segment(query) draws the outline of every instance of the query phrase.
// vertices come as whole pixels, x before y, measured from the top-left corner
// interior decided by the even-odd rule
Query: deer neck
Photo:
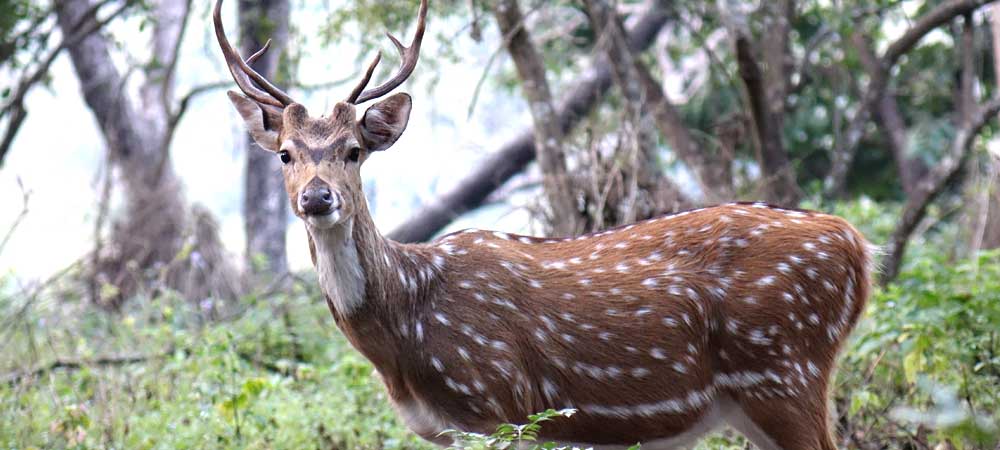
[[[422,330],[413,323],[413,311],[430,302],[440,273],[440,258],[434,258],[433,250],[423,245],[404,245],[382,238],[364,205],[355,216],[340,226],[324,230],[309,229],[310,241],[320,284],[337,325],[350,343],[373,363],[391,391],[403,396],[405,373],[401,353],[412,352],[412,337],[422,338]]]
[[[437,273],[423,268],[432,267],[429,255],[419,245],[404,245],[383,238],[378,231],[363,198],[354,203],[359,206],[352,218],[337,226],[327,229],[309,229],[310,240],[313,247],[314,261],[322,290],[329,300],[332,311],[341,326],[364,321],[374,321],[395,325],[402,308],[417,304]]]

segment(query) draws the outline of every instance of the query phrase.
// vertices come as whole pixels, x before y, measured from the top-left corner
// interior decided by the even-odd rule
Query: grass
[[[318,294],[299,285],[291,294],[245,300],[230,320],[210,321],[206,310],[175,298],[161,298],[113,315],[78,302],[53,302],[26,309],[19,318],[6,314],[2,332],[6,348],[0,357],[1,373],[12,374],[53,364],[92,360],[99,355],[126,356],[137,361],[85,364],[79,369],[56,368],[0,387],[0,448],[126,448],[130,449],[241,448],[352,448],[409,449],[433,448],[408,432],[400,425],[367,361],[350,349],[335,327]]]

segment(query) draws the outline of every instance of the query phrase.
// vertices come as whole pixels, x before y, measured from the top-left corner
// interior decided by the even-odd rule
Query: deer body
[[[329,115],[316,118],[249,67],[269,46],[244,60],[226,38],[221,19],[221,0],[217,0],[213,15],[217,39],[241,93],[228,93],[257,145],[278,155],[293,212],[304,221],[321,287],[336,324],[353,346],[372,362],[408,427],[429,441],[448,444],[438,433],[449,428],[488,433],[500,423],[518,421],[547,408],[575,408],[577,415],[545,424],[541,439],[601,448],[618,448],[642,442],[647,450],[684,445],[722,424],[730,424],[764,450],[834,450],[827,423],[827,390],[836,355],[864,309],[870,282],[871,252],[864,238],[843,219],[819,213],[784,209],[762,204],[730,204],[666,216],[591,235],[559,239],[543,239],[475,229],[448,235],[433,243],[406,245],[384,239],[373,224],[361,186],[360,167],[370,155],[390,148],[405,129],[411,107],[410,96],[397,93],[372,105],[358,119],[355,105],[384,96],[403,83],[416,65],[428,7],[422,0],[417,29],[409,48],[392,38],[402,57],[401,70],[387,82],[365,90],[379,58],[375,59],[361,82]]]
[[[622,445],[696,436],[726,422],[751,435],[756,427],[777,448],[820,448],[827,438],[826,392],[837,351],[860,315],[868,295],[870,258],[864,238],[842,219],[818,213],[779,209],[761,204],[732,204],[659,218],[601,233],[567,239],[542,239],[474,229],[449,235],[429,245],[402,245],[382,239],[368,219],[355,221],[353,241],[360,255],[357,269],[337,272],[363,274],[366,294],[360,303],[338,300],[339,285],[355,281],[320,276],[334,317],[352,344],[374,363],[398,409],[413,430],[431,441],[447,427],[489,433],[500,423],[520,421],[529,414],[550,408],[576,408],[578,415],[543,426],[542,438],[588,445]],[[317,254],[327,253],[345,242],[312,234]],[[811,436],[787,422],[793,419],[814,430]],[[321,274],[332,270],[320,256],[316,268]],[[803,438],[807,446],[779,446]]]

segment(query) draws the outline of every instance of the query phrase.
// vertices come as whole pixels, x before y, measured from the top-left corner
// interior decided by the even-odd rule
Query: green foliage
[[[35,29],[43,16],[42,8],[29,0],[0,0],[0,68],[11,62],[13,67],[19,67],[20,63],[12,57],[19,52],[31,46],[37,45],[44,37]],[[6,98],[9,94],[9,88],[4,87],[0,93],[0,99]]]
[[[530,415],[527,423],[522,425],[512,424],[500,424],[492,435],[487,435],[450,429],[441,433],[441,435],[451,437],[455,442],[448,450],[488,450],[492,449],[501,450],[522,448],[525,443],[531,443],[531,450],[563,448],[557,447],[555,443],[536,443],[543,422],[563,417],[568,418],[572,417],[577,411],[571,409],[556,410],[550,409],[540,413]]]
[[[862,197],[857,200],[849,202],[840,202],[826,207],[815,199],[806,199],[800,206],[806,209],[821,210],[846,219],[852,224],[866,237],[868,241],[877,244],[886,242],[897,225],[898,219],[901,209],[898,204],[887,202],[877,202],[867,197]]]
[[[890,429],[893,425],[914,428],[919,424],[935,426],[937,438],[989,447],[997,442],[1000,417],[994,413],[1000,409],[1000,272],[1000,251],[989,251],[957,263],[938,253],[927,253],[911,263],[898,282],[874,296],[866,324],[859,332],[854,346],[845,359],[842,375],[840,392],[852,395],[842,399],[847,405],[848,420],[854,423],[864,423],[874,429]],[[879,415],[874,412],[892,410],[892,415]],[[861,389],[845,389],[852,384]]]
[[[65,361],[87,360],[106,355],[146,355],[144,360],[129,364],[92,364],[78,370],[55,369],[13,384],[0,384],[0,448],[234,448],[345,448],[428,449],[433,447],[405,430],[399,423],[369,365],[334,329],[326,306],[315,291],[297,288],[293,294],[259,299],[249,298],[234,308],[238,317],[225,321],[207,321],[203,307],[170,296],[139,302],[117,316],[71,301],[48,299],[21,310],[24,302],[7,298],[0,302],[1,336],[8,344],[0,358],[0,375],[45,366],[58,359]]]
[[[318,37],[324,46],[345,42],[360,44],[363,49],[382,48],[386,62],[393,62],[384,66],[391,66],[395,63],[396,53],[383,35],[385,31],[390,32],[405,44],[409,43],[416,24],[418,11],[417,2],[406,0],[380,1],[373,0],[346,2],[333,9],[326,11],[327,21],[319,31]],[[429,2],[428,21],[428,33],[425,42],[432,36],[435,29],[430,23],[446,20],[454,15],[464,13],[465,4],[456,0]],[[371,55],[365,52],[359,52],[356,56],[358,62],[367,63]],[[438,36],[440,44],[447,46],[454,36]],[[422,62],[435,56],[425,53],[420,56]]]

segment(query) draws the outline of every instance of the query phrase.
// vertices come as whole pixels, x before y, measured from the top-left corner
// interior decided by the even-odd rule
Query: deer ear
[[[365,113],[361,120],[359,126],[365,146],[370,151],[378,151],[387,149],[400,137],[407,125],[412,104],[411,97],[404,93],[398,93],[371,106]]]
[[[261,104],[241,94],[231,91],[227,91],[228,96],[245,123],[246,128],[255,142],[265,150],[276,152],[279,146],[278,139],[282,121],[282,110],[276,107]]]

